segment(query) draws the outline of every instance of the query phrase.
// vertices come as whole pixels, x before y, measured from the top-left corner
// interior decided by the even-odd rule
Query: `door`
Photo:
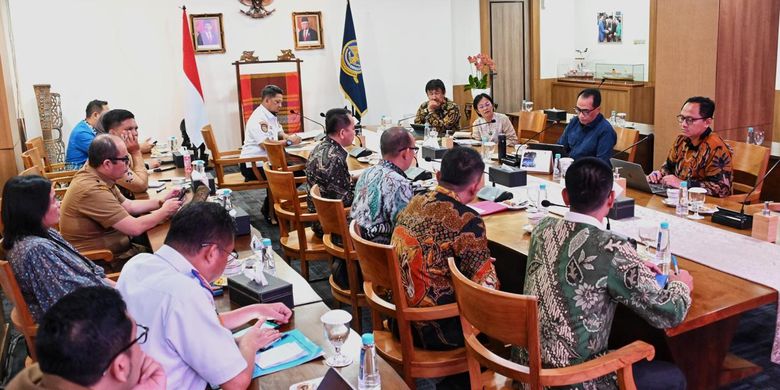
[[[516,112],[521,110],[522,100],[526,99],[530,100],[529,35],[529,0],[517,0],[515,1],[490,1],[490,37],[491,57],[495,60],[497,75],[493,78],[492,93],[493,97],[498,106],[497,111],[504,113]]]

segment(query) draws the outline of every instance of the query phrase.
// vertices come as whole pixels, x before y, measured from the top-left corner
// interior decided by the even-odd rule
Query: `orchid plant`
[[[469,75],[469,82],[463,89],[467,91],[473,89],[486,89],[488,86],[488,75],[495,74],[495,63],[489,55],[481,53],[479,53],[474,56],[468,56],[467,59],[473,66],[472,74]]]

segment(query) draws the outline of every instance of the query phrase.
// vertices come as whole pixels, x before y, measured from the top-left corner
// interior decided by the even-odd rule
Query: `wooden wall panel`
[[[526,23],[527,17],[525,8],[527,3],[517,1],[504,3],[491,3],[491,55],[500,71],[499,75],[494,80],[492,94],[496,102],[502,106],[502,112],[515,112],[522,109],[522,100],[531,98],[526,80],[530,79],[528,73],[529,67],[527,63],[528,58],[525,35],[529,32]]]
[[[715,128],[726,138],[741,140],[745,137],[747,126],[753,126],[771,130],[773,121],[776,68],[777,64],[778,20],[780,13],[780,0],[720,0],[718,25],[717,68],[716,74],[717,80],[715,99],[717,106]]]
[[[776,90],[774,96],[774,105],[773,126],[773,130],[770,134],[769,130],[765,132],[767,138],[772,137],[767,141],[780,141],[780,90]]]
[[[655,56],[654,139],[654,166],[658,167],[665,158],[674,139],[679,134],[679,126],[675,117],[679,112],[681,104],[689,97],[694,95],[715,96],[717,36],[719,0],[678,0],[676,1],[659,1],[656,5]]]

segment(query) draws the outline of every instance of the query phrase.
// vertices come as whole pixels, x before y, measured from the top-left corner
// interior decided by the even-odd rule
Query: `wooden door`
[[[497,111],[505,113],[521,111],[522,100],[531,98],[530,94],[529,21],[529,0],[507,1],[500,1],[490,1],[489,5],[490,25],[490,41],[491,55],[495,62],[498,75],[493,79],[492,92],[495,102],[499,105]]]

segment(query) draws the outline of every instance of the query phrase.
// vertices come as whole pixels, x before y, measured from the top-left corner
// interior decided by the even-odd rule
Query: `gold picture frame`
[[[307,12],[292,12],[293,31],[295,50],[299,50],[324,49],[324,42],[322,20],[322,11],[309,11]]]
[[[190,28],[195,54],[204,54],[225,53],[225,44],[224,35],[222,13],[216,14],[190,14]]]

